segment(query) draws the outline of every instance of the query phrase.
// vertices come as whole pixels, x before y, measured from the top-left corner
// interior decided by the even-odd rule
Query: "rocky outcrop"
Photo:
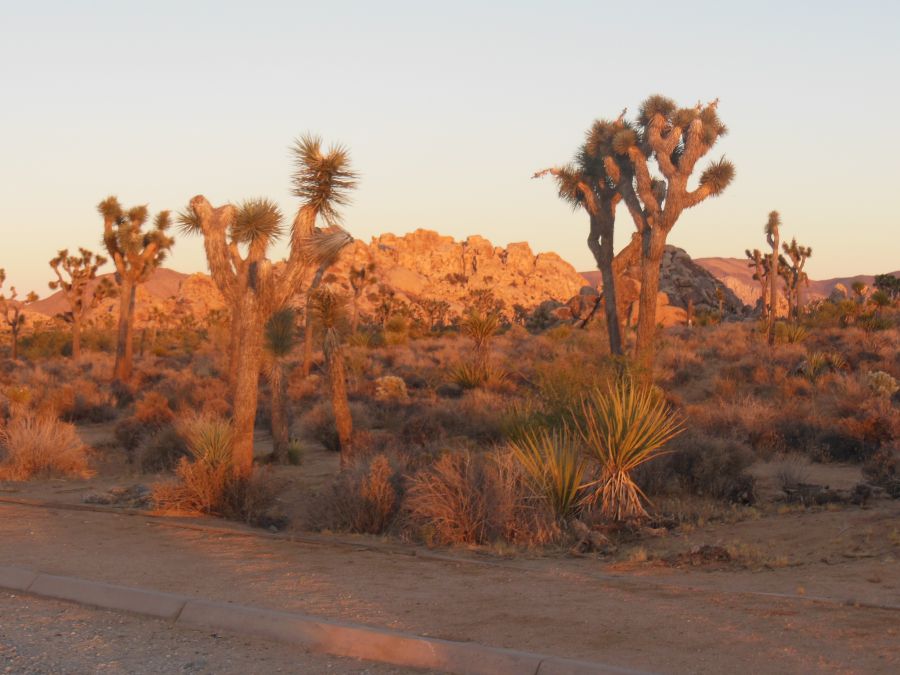
[[[432,231],[421,229],[403,236],[385,234],[374,238],[368,243],[356,241],[348,247],[328,273],[327,279],[350,293],[349,273],[351,268],[372,264],[375,281],[360,298],[360,308],[363,313],[371,312],[386,294],[392,294],[395,300],[413,305],[424,300],[445,301],[449,308],[448,317],[461,314],[471,303],[473,293],[489,290],[504,307],[504,311],[511,319],[516,304],[529,311],[549,300],[564,300],[576,294],[584,284],[584,280],[571,265],[554,253],[533,253],[528,243],[512,243],[505,248],[497,247],[481,236],[472,236],[460,242]],[[152,323],[173,325],[188,315],[202,323],[211,312],[225,309],[224,301],[208,274],[185,275],[168,269],[159,269],[137,290],[136,323],[138,327]],[[65,304],[59,293],[29,307],[36,315],[53,316],[65,310]],[[118,311],[118,301],[110,299],[103,302],[92,314],[95,319],[111,321]]]
[[[528,243],[511,243],[506,248],[496,247],[485,238],[475,235],[460,242],[432,231],[420,229],[403,236],[388,234],[375,237],[369,244],[356,240],[342,255],[329,274],[332,280],[349,291],[349,269],[374,263],[373,276],[378,280],[363,297],[361,307],[365,312],[378,302],[379,286],[384,285],[393,290],[399,299],[411,303],[426,299],[448,302],[451,316],[461,314],[471,301],[472,292],[488,290],[504,305],[507,316],[511,317],[516,304],[530,310],[549,300],[564,300],[576,294],[584,284],[584,280],[570,264],[554,253],[533,253]]]

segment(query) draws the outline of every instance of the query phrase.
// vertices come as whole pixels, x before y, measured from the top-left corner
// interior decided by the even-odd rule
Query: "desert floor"
[[[0,563],[52,573],[333,618],[443,638],[585,659],[652,672],[898,672],[900,663],[900,501],[880,499],[865,507],[759,509],[737,519],[642,538],[607,556],[574,556],[565,551],[521,552],[456,549],[433,551],[375,537],[302,533],[291,529],[277,535],[211,519],[126,515],[115,510],[71,510],[86,494],[155,479],[151,476],[113,475],[115,467],[100,462],[101,472],[91,480],[57,480],[1,485],[0,520]],[[2,605],[23,613],[2,624],[3,658],[27,673],[37,633],[82,645],[96,641],[96,651],[84,646],[73,651],[73,672],[98,670],[102,661],[127,672],[132,645],[144,634],[163,651],[188,664],[196,650],[216,673],[220,646],[250,660],[259,643],[230,637],[220,642],[202,634],[176,635],[165,624],[6,594]],[[336,457],[323,451],[307,455],[304,466],[275,469],[288,484],[285,511],[302,510],[302,496],[335,472]],[[297,668],[304,658],[322,672],[351,672],[368,667],[296,652]],[[814,479],[852,485],[859,468],[828,465]],[[726,547],[732,558],[724,563],[696,551],[703,545]],[[291,660],[290,648],[266,647],[274,668]],[[25,506],[11,500],[54,501],[60,508]],[[122,621],[119,655],[109,644]],[[38,664],[54,664],[54,645]],[[756,467],[765,486],[767,466]],[[401,672],[374,665],[372,672]]]

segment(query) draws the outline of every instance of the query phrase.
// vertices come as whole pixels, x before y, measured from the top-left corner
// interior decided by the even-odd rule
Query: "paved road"
[[[167,622],[24,595],[0,592],[0,672],[27,675],[75,675],[100,673],[105,674],[241,674],[299,673],[341,675],[394,675],[423,672],[383,665],[306,653],[291,646],[176,627]]]

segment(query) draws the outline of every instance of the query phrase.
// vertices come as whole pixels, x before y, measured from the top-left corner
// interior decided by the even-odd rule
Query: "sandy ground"
[[[742,672],[896,672],[900,666],[900,611],[811,601],[808,596],[840,597],[873,588],[867,599],[896,603],[900,600],[900,567],[893,555],[760,571],[731,569],[709,572],[657,567],[652,561],[622,570],[596,559],[438,560],[337,546],[314,546],[257,537],[225,535],[173,527],[165,521],[101,513],[43,509],[0,504],[0,562],[49,572],[325,616],[445,638],[596,660],[656,672],[718,672],[735,668]],[[894,502],[883,518],[896,523],[900,509]],[[791,598],[752,594],[745,591],[789,593]],[[813,515],[851,517],[851,512]],[[873,512],[856,511],[867,518]]]
[[[23,595],[0,592],[0,672],[24,675],[126,673],[135,675],[176,673],[246,675],[250,673],[316,673],[340,675],[394,675],[425,672],[306,653],[285,645],[176,627],[166,622]]]

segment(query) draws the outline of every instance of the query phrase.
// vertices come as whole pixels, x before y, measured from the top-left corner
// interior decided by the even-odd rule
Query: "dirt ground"
[[[317,673],[339,675],[395,675],[425,672],[306,653],[292,647],[256,640],[175,627],[167,622],[22,595],[0,592],[0,671],[20,675],[89,675],[97,673],[147,675],[163,673],[242,675],[249,673]]]
[[[502,556],[496,551],[454,549],[437,552],[375,537],[309,534],[290,530],[277,536],[220,521],[33,507],[0,502],[0,564],[345,620],[438,637],[586,659],[653,672],[689,673],[748,672],[799,672],[884,673],[900,671],[900,501],[881,499],[867,505],[803,508],[770,503],[724,518],[624,544],[613,556],[572,556],[563,550]],[[101,464],[101,474],[87,481],[46,481],[0,485],[0,499],[39,499],[79,505],[86,494],[156,479]],[[337,469],[337,458],[323,451],[309,453],[302,466],[274,469],[291,486],[282,506],[295,515],[303,511],[303,496],[319,488]],[[808,479],[842,487],[856,484],[859,468],[814,465],[801,467]],[[755,466],[764,495],[770,500],[782,465]]]

